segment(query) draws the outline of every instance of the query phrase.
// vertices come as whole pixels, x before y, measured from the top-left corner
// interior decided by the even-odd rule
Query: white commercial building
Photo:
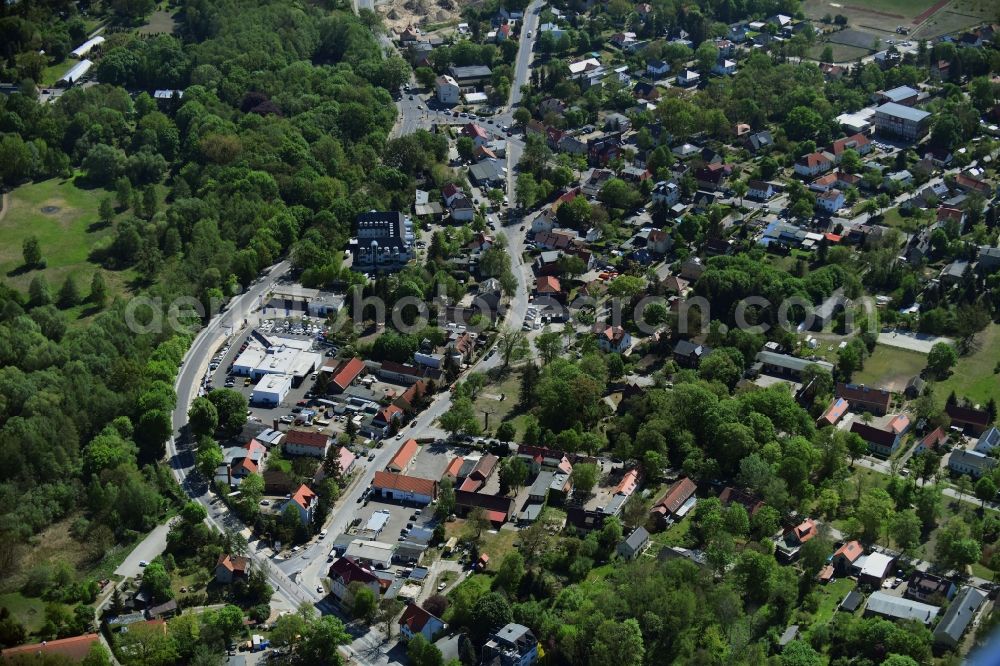
[[[360,564],[366,564],[378,569],[386,569],[390,567],[395,549],[395,545],[374,541],[356,539],[349,544],[344,556]]]
[[[292,387],[292,376],[284,374],[269,374],[262,379],[254,388],[251,394],[251,403],[257,405],[264,405],[277,406],[282,402]]]
[[[247,376],[256,381],[267,375],[289,375],[293,386],[297,386],[322,364],[322,357],[319,353],[308,351],[311,345],[311,341],[290,339],[268,340],[270,345],[266,346],[259,340],[251,338],[250,343],[234,362],[232,372],[238,375]]]

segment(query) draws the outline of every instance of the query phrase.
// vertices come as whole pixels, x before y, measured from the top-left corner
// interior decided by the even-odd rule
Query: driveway
[[[161,524],[149,533],[131,552],[114,573],[125,578],[134,577],[143,569],[139,566],[140,561],[151,561],[165,550],[169,528],[168,524]]]

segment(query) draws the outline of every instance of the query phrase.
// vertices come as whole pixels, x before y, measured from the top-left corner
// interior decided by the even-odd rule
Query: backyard
[[[877,345],[872,355],[864,361],[864,369],[855,373],[852,379],[855,383],[881,387],[893,391],[902,391],[912,377],[921,373],[927,365],[926,354],[885,345]]]

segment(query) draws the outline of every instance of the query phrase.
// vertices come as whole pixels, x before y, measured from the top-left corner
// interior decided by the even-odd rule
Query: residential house
[[[365,365],[362,359],[356,357],[347,360],[343,360],[335,364],[330,362],[322,368],[322,371],[331,375],[331,378],[327,385],[327,389],[328,393],[342,393],[349,387],[355,383],[359,377],[363,376],[365,369]]]
[[[315,510],[318,504],[318,496],[310,489],[306,485],[302,484],[292,496],[291,500],[287,506],[293,506],[298,510],[302,523],[307,526],[311,524]]]
[[[865,616],[875,615],[889,619],[903,621],[914,620],[926,625],[931,624],[940,611],[940,607],[902,598],[880,590],[870,595],[867,601],[864,612]]]
[[[870,387],[863,385],[840,382],[836,384],[835,393],[836,397],[846,399],[850,404],[852,409],[858,412],[869,412],[874,415],[881,416],[888,412],[891,401],[891,393],[884,389]]]
[[[476,509],[483,509],[487,518],[494,526],[499,527],[512,518],[514,514],[515,503],[513,499],[503,496],[455,489],[455,514],[460,517],[465,517],[472,511]]]
[[[561,471],[568,474],[572,472],[572,466],[565,452],[544,447],[523,444],[518,446],[517,456],[528,464],[530,471],[535,475],[541,470]]]
[[[532,666],[538,659],[538,642],[531,630],[523,625],[510,623],[491,635],[482,650],[483,656],[482,663],[492,666]]]
[[[866,155],[872,151],[872,142],[864,133],[856,133],[854,135],[836,140],[832,143],[829,151],[834,157],[835,162],[839,164],[846,150],[853,150],[860,155]]]
[[[747,196],[751,199],[758,201],[768,201],[774,196],[775,192],[774,186],[771,183],[759,180],[750,180],[748,183]]]
[[[938,451],[943,444],[947,442],[948,436],[944,428],[939,426],[921,439],[914,448],[913,455],[917,455],[929,451]]]
[[[219,557],[215,570],[215,580],[220,583],[228,585],[238,580],[247,580],[250,570],[250,560],[246,557],[224,554]]]
[[[952,224],[958,235],[964,234],[965,230],[967,216],[964,210],[955,207],[940,205],[936,212],[936,220],[939,225]]]
[[[983,275],[989,275],[1000,270],[1000,247],[993,247],[982,244],[979,248],[977,264],[978,271]]]
[[[343,606],[347,607],[351,605],[353,594],[351,584],[356,583],[371,590],[375,595],[377,600],[381,595],[381,589],[378,577],[369,569],[346,557],[341,557],[332,564],[328,572],[331,585],[331,593]]]
[[[425,506],[431,503],[437,496],[437,482],[433,480],[404,475],[397,473],[385,471],[377,471],[374,476],[372,483],[372,492],[378,495],[384,499],[393,500]]]
[[[588,159],[591,164],[603,167],[613,160],[621,156],[622,152],[621,140],[619,135],[613,134],[589,139],[587,143]]]
[[[723,163],[712,163],[696,170],[694,174],[695,179],[699,188],[707,190],[716,190],[721,188],[728,174],[729,170]]]
[[[657,254],[662,255],[666,254],[673,245],[673,239],[671,235],[662,230],[654,229],[649,232],[646,241],[646,246],[648,250]]]
[[[541,276],[536,279],[535,293],[538,295],[554,296],[562,293],[560,281],[555,276]]]
[[[640,80],[633,85],[632,92],[633,97],[638,100],[643,100],[651,102],[656,102],[662,96],[660,90],[652,83],[648,81]]]
[[[632,341],[630,334],[622,326],[613,326],[603,323],[597,323],[594,327],[598,345],[601,350],[607,352],[625,353],[631,347]]]
[[[832,557],[831,562],[838,574],[842,576],[847,576],[853,570],[856,563],[864,554],[864,549],[858,541],[854,540],[845,543],[835,551]]]
[[[448,72],[463,90],[472,90],[477,85],[485,83],[491,80],[492,76],[492,70],[487,66],[482,65],[464,66],[453,66],[449,67]]]
[[[652,191],[652,201],[654,205],[658,205],[670,208],[679,201],[681,193],[679,185],[672,181],[658,181],[655,185]]]
[[[827,153],[819,152],[813,152],[800,158],[795,162],[794,169],[795,173],[802,176],[810,178],[826,172],[833,168],[834,161]]]
[[[611,44],[620,49],[624,49],[637,42],[637,37],[635,32],[620,32],[613,34],[609,41]]]
[[[649,542],[649,534],[644,527],[639,526],[630,534],[628,538],[619,543],[617,547],[617,552],[620,557],[627,560],[635,560]]]
[[[868,444],[869,450],[876,454],[887,457],[894,453],[901,441],[901,436],[893,431],[872,426],[859,421],[856,421],[851,424],[851,432],[859,435]]]
[[[454,105],[460,103],[461,90],[456,80],[451,75],[441,75],[436,80],[436,94],[439,102],[446,105]]]
[[[662,60],[652,60],[647,62],[646,73],[652,77],[661,77],[669,73],[670,68],[669,64]]]
[[[844,398],[835,398],[826,411],[817,420],[817,427],[828,426],[834,425],[841,419],[848,409],[849,404]]]
[[[895,565],[895,558],[891,555],[876,551],[858,559],[855,563],[854,568],[858,575],[859,584],[867,585],[874,589],[880,588],[885,579],[891,575]]]
[[[933,634],[935,643],[954,649],[958,647],[965,632],[972,623],[980,609],[987,600],[989,593],[971,586],[965,586],[958,593],[952,601],[941,620],[935,628]]]
[[[681,517],[693,503],[689,504],[689,500],[693,498],[697,489],[695,482],[689,478],[685,477],[672,485],[660,500],[655,503],[650,511],[650,516],[658,528],[663,529],[676,518]]]
[[[475,123],[467,123],[462,129],[460,133],[462,137],[467,137],[471,139],[475,147],[486,145],[489,143],[489,135],[483,127]]]
[[[769,131],[765,130],[752,133],[746,136],[744,142],[745,147],[751,152],[755,153],[767,150],[773,147],[774,143],[773,137]]]
[[[727,507],[734,502],[743,506],[751,518],[760,508],[764,506],[764,502],[757,497],[750,493],[733,487],[725,487],[719,496],[719,500],[722,505]]]
[[[987,198],[991,198],[993,194],[993,187],[988,183],[978,178],[962,173],[955,175],[955,185],[964,192],[976,192]]]
[[[712,68],[712,73],[719,75],[731,75],[736,72],[737,64],[735,61],[722,57],[721,56]]]
[[[949,456],[948,467],[951,471],[960,474],[967,474],[976,479],[980,478],[983,474],[988,473],[997,465],[997,459],[977,451],[973,451],[962,449],[954,449]]]
[[[695,369],[700,365],[701,359],[711,353],[712,349],[706,346],[693,343],[687,340],[678,340],[674,347],[672,354],[673,358],[677,364],[684,368]]]
[[[796,558],[802,546],[810,540],[818,535],[818,527],[815,521],[811,519],[806,520],[787,531],[777,545],[777,555],[779,559],[785,562],[791,562]]]
[[[690,87],[698,85],[700,82],[700,74],[695,71],[687,69],[677,75],[676,80],[677,85],[683,87]]]
[[[474,219],[475,213],[475,209],[472,203],[463,193],[453,198],[449,207],[451,218],[453,221],[460,222],[470,221]]]
[[[974,450],[981,453],[989,454],[1000,445],[1000,429],[994,426],[990,428],[981,435],[978,440]]]
[[[419,634],[430,642],[434,641],[434,636],[445,628],[445,624],[442,620],[415,603],[410,602],[398,621],[401,637],[408,640]]]
[[[282,441],[282,449],[285,454],[292,456],[306,456],[324,459],[330,445],[330,437],[320,432],[293,429],[287,432]]]
[[[844,193],[837,189],[832,189],[818,195],[816,199],[817,203],[821,209],[830,214],[834,214],[845,205],[846,199]]]
[[[950,600],[955,594],[957,590],[956,586],[948,579],[928,572],[916,571],[910,577],[904,594],[908,598],[924,602],[939,603]]]
[[[945,410],[947,415],[951,418],[952,426],[956,426],[972,434],[979,435],[983,434],[990,425],[990,420],[989,413],[985,410],[962,406],[955,404],[947,404]]]

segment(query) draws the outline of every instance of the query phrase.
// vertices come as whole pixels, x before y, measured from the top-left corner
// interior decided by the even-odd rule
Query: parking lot
[[[462,455],[459,451],[468,452],[468,449],[459,449],[445,444],[429,443],[423,445],[404,473],[410,476],[435,480],[439,480],[450,462],[457,455]]]
[[[231,375],[229,369],[241,352],[241,348],[254,329],[248,328],[240,331],[233,338],[228,347],[223,347],[213,359],[212,364],[216,366],[214,370],[210,370],[205,391],[225,387],[239,392],[245,396],[249,402],[254,386],[246,377]],[[298,386],[291,389],[283,402],[274,408],[250,404],[250,418],[258,420],[268,425],[284,417],[294,416],[292,410],[297,408],[297,403],[306,399],[306,394],[312,389],[312,378],[307,378]],[[266,322],[257,330],[273,339],[289,338],[298,340],[314,338],[312,333],[295,334],[295,325],[285,326],[270,325]],[[324,360],[335,353],[331,348],[314,343],[313,350],[324,353]],[[334,430],[335,423],[331,422],[328,432],[334,434],[340,430]]]
[[[388,513],[389,517],[379,536],[372,535],[377,542],[392,543],[404,540],[401,530],[414,527],[426,527],[433,530],[433,507],[417,508],[397,503],[384,501],[373,497],[362,505],[356,512],[356,519],[361,521],[354,527],[356,531],[364,530],[370,518],[378,511],[384,511]]]

